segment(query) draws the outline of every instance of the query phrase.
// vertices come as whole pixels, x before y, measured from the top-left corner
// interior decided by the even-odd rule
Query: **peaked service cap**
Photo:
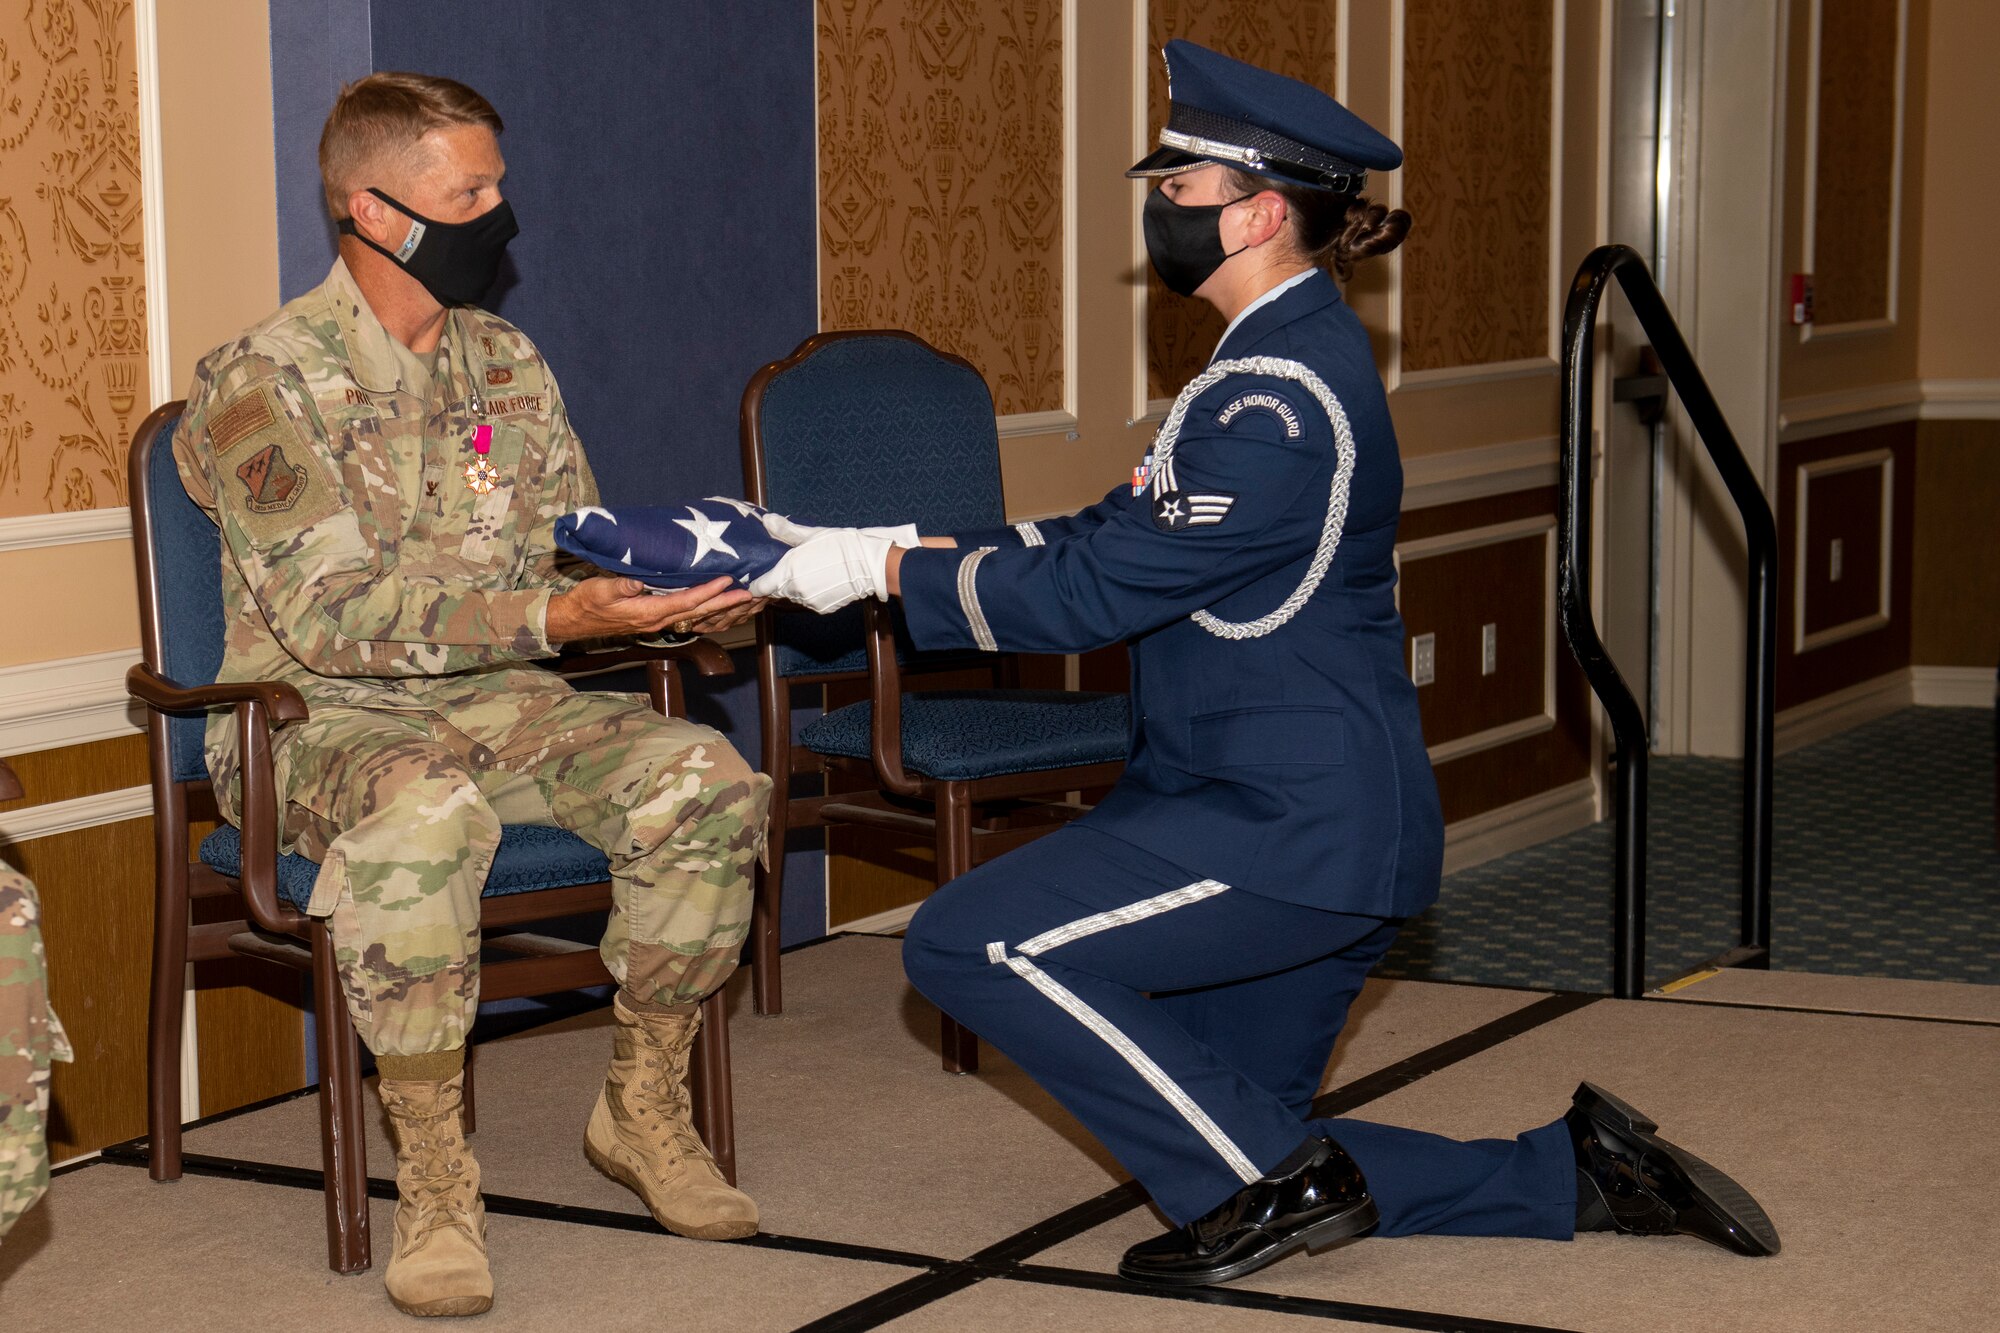
[[[1327,94],[1303,82],[1253,66],[1184,40],[1169,40],[1163,51],[1169,78],[1170,112],[1156,149],[1125,173],[1133,177],[1167,176],[1219,161],[1255,175],[1339,193],[1358,193],[1365,185],[1367,171],[1394,169],[1403,163],[1401,148]]]

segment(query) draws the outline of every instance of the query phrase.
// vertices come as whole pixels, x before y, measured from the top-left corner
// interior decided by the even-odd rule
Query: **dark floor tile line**
[[[1691,1009],[1727,1009],[1849,1017],[1885,1021],[1983,1027],[2000,1027],[2000,1019],[1961,1018],[1951,1017],[1884,1013],[1861,1010],[1781,1005],[1743,1001],[1679,999],[1673,996],[1649,995],[1641,997],[1650,1002],[1668,1004]]]
[[[1527,1032],[1607,999],[1605,995],[1577,992],[1558,992],[1436,1045],[1396,1063],[1324,1093],[1313,1102],[1316,1117],[1336,1116],[1393,1093],[1456,1063],[1485,1052]]]
[[[1006,1271],[989,1274],[991,1278],[1116,1293],[1122,1295],[1182,1301],[1308,1317],[1340,1320],[1439,1333],[1571,1333],[1570,1330],[1397,1307],[1340,1301],[1228,1287],[1170,1289],[1139,1286],[1112,1275],[1056,1266],[1018,1265]]]
[[[984,1280],[986,1276],[968,1264],[952,1262],[869,1296],[794,1329],[792,1333],[854,1333],[879,1327],[927,1305],[969,1288]]]

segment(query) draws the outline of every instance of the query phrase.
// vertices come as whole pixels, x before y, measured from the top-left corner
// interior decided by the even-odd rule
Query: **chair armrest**
[[[262,929],[276,933],[291,933],[297,924],[297,914],[279,902],[276,886],[278,804],[271,750],[271,733],[276,724],[306,720],[310,711],[296,688],[283,682],[230,682],[201,687],[182,687],[139,663],[127,671],[128,692],[160,712],[189,713],[227,706],[234,709],[240,766],[240,829],[242,841],[240,885],[251,919]]]
[[[147,705],[165,712],[189,713],[253,702],[261,704],[273,724],[305,720],[310,713],[298,690],[288,683],[263,681],[217,683],[198,687],[182,687],[143,664],[136,664],[128,672],[126,678],[128,692]]]
[[[684,642],[668,644],[628,644],[596,652],[576,652],[563,655],[546,664],[550,669],[567,678],[576,678],[627,665],[642,663],[647,667],[648,692],[653,708],[664,716],[685,717],[685,701],[678,665],[683,662],[690,663],[699,675],[710,677],[734,673],[734,663],[727,651],[710,639],[698,638]]]
[[[550,669],[564,676],[588,674],[621,666],[642,663],[689,663],[702,677],[733,674],[734,664],[727,651],[710,639],[697,638],[684,642],[669,644],[629,644],[603,650],[564,653],[546,664]]]
[[[902,764],[902,675],[896,652],[893,617],[889,605],[869,598],[863,601],[871,699],[871,758],[879,781],[888,792],[911,797],[922,792],[922,783],[907,776]]]

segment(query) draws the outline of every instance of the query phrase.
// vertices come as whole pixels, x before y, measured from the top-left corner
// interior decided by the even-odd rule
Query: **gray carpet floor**
[[[1778,758],[1775,777],[1773,867],[1773,966],[1786,971],[2000,984],[2000,854],[1994,846],[1994,715],[1985,709],[1911,708]],[[1600,991],[1609,989],[1613,824],[1609,821],[1448,877],[1437,905],[1408,924],[1378,975]],[[1656,986],[1738,943],[1741,765],[1728,759],[1655,758],[1650,789],[1647,978]]]

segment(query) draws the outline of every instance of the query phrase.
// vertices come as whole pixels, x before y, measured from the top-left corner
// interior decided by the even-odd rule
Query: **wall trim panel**
[[[0,668],[0,755],[19,755],[129,735],[143,729],[143,708],[128,697],[124,682],[125,672],[140,659],[139,649],[135,648],[28,665]]]
[[[1400,246],[1389,256],[1388,327],[1399,335],[1392,342],[1385,379],[1389,394],[1408,389],[1424,389],[1548,375],[1553,380],[1559,372],[1562,302],[1567,286],[1562,261],[1563,154],[1567,8],[1563,0],[1546,0],[1551,5],[1549,159],[1547,275],[1546,351],[1538,356],[1503,362],[1407,371],[1404,367],[1402,331],[1406,328],[1405,275],[1407,246]],[[1388,136],[1401,146],[1407,143],[1406,91],[1407,27],[1406,0],[1392,0],[1390,8],[1390,83],[1391,109]],[[1405,206],[1404,170],[1386,173],[1389,208]]]
[[[134,786],[112,791],[0,813],[0,840],[15,844],[151,815],[153,811],[150,786]]]
[[[0,518],[0,553],[91,542],[128,540],[131,533],[130,507],[120,506],[86,510]]]
[[[1828,324],[1808,323],[1800,327],[1800,342],[1879,332],[1895,328],[1899,320],[1902,203],[1905,165],[1904,142],[1907,95],[1909,0],[1897,0],[1896,47],[1893,59],[1894,105],[1887,247],[1886,316]],[[1823,12],[1823,0],[1809,0],[1809,25],[1803,186],[1801,272],[1816,273],[1816,224]]]
[[[1895,471],[1892,451],[1881,448],[1796,465],[1796,515],[1792,556],[1793,582],[1793,653],[1801,654],[1889,626],[1893,616],[1892,596]],[[1880,594],[1874,613],[1809,633],[1806,628],[1807,577],[1810,566],[1809,533],[1811,482],[1816,479],[1874,468],[1881,472],[1880,527],[1876,575]]]

